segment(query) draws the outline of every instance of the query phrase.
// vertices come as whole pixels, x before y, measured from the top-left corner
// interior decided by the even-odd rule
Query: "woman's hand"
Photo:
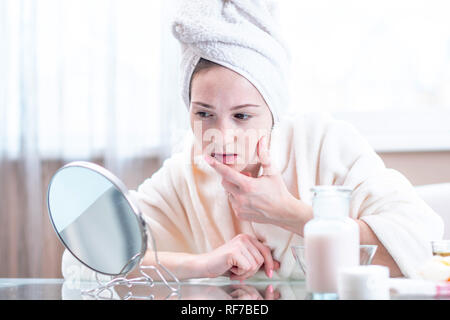
[[[264,135],[259,141],[257,150],[263,171],[260,177],[254,178],[236,171],[213,158],[208,155],[205,156],[205,160],[222,176],[222,184],[229,195],[230,202],[236,216],[240,219],[259,223],[273,224],[297,233],[302,234],[304,225],[308,220],[312,218],[312,208],[301,200],[297,199],[290,193],[285,184],[280,173],[272,166],[266,138]]]
[[[253,286],[243,285],[233,285],[230,287],[234,289],[229,295],[234,299],[237,300],[276,300],[280,299],[281,295],[278,290],[274,290],[271,284],[266,287],[263,293],[258,290]]]
[[[239,234],[223,245],[210,252],[198,255],[199,263],[207,277],[212,278],[227,274],[229,274],[231,280],[243,280],[252,276],[264,265],[266,275],[271,278],[274,270],[278,270],[280,266],[278,261],[273,260],[272,254],[270,249],[253,236],[245,234]]]
[[[232,284],[228,286],[204,285],[190,285],[183,288],[183,299],[194,300],[275,300],[280,299],[281,293],[270,284],[263,290],[259,290],[254,286],[242,284]],[[122,295],[126,294],[129,290],[128,288]]]

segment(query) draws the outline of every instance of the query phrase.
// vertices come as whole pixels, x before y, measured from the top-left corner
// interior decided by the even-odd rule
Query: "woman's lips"
[[[227,154],[213,153],[210,155],[219,161],[225,164],[229,164],[234,163],[236,162],[237,154]]]

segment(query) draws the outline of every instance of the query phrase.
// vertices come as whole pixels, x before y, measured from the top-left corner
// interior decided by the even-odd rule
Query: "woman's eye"
[[[251,118],[251,116],[247,114],[246,114],[241,113],[237,114],[234,116],[241,120],[249,120],[247,119]]]
[[[197,112],[196,114],[200,116],[201,118],[205,118],[209,117],[210,114],[206,112]]]

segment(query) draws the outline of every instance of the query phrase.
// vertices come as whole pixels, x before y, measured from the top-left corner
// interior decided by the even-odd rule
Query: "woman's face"
[[[244,171],[256,174],[260,164],[257,154],[257,144],[261,137],[265,135],[269,143],[272,124],[272,115],[265,101],[259,92],[247,79],[235,72],[225,67],[213,67],[201,71],[193,77],[191,87],[190,121],[196,142],[196,147],[201,149],[201,153],[211,155],[219,161],[240,172]]]

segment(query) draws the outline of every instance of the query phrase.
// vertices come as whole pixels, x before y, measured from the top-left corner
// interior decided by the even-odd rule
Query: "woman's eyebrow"
[[[235,106],[231,108],[229,109],[232,110],[233,110],[246,107],[260,107],[260,105],[250,104],[245,104],[241,105]],[[214,107],[208,104],[201,102],[194,101],[191,103],[196,104],[202,106],[206,108],[214,109]]]

